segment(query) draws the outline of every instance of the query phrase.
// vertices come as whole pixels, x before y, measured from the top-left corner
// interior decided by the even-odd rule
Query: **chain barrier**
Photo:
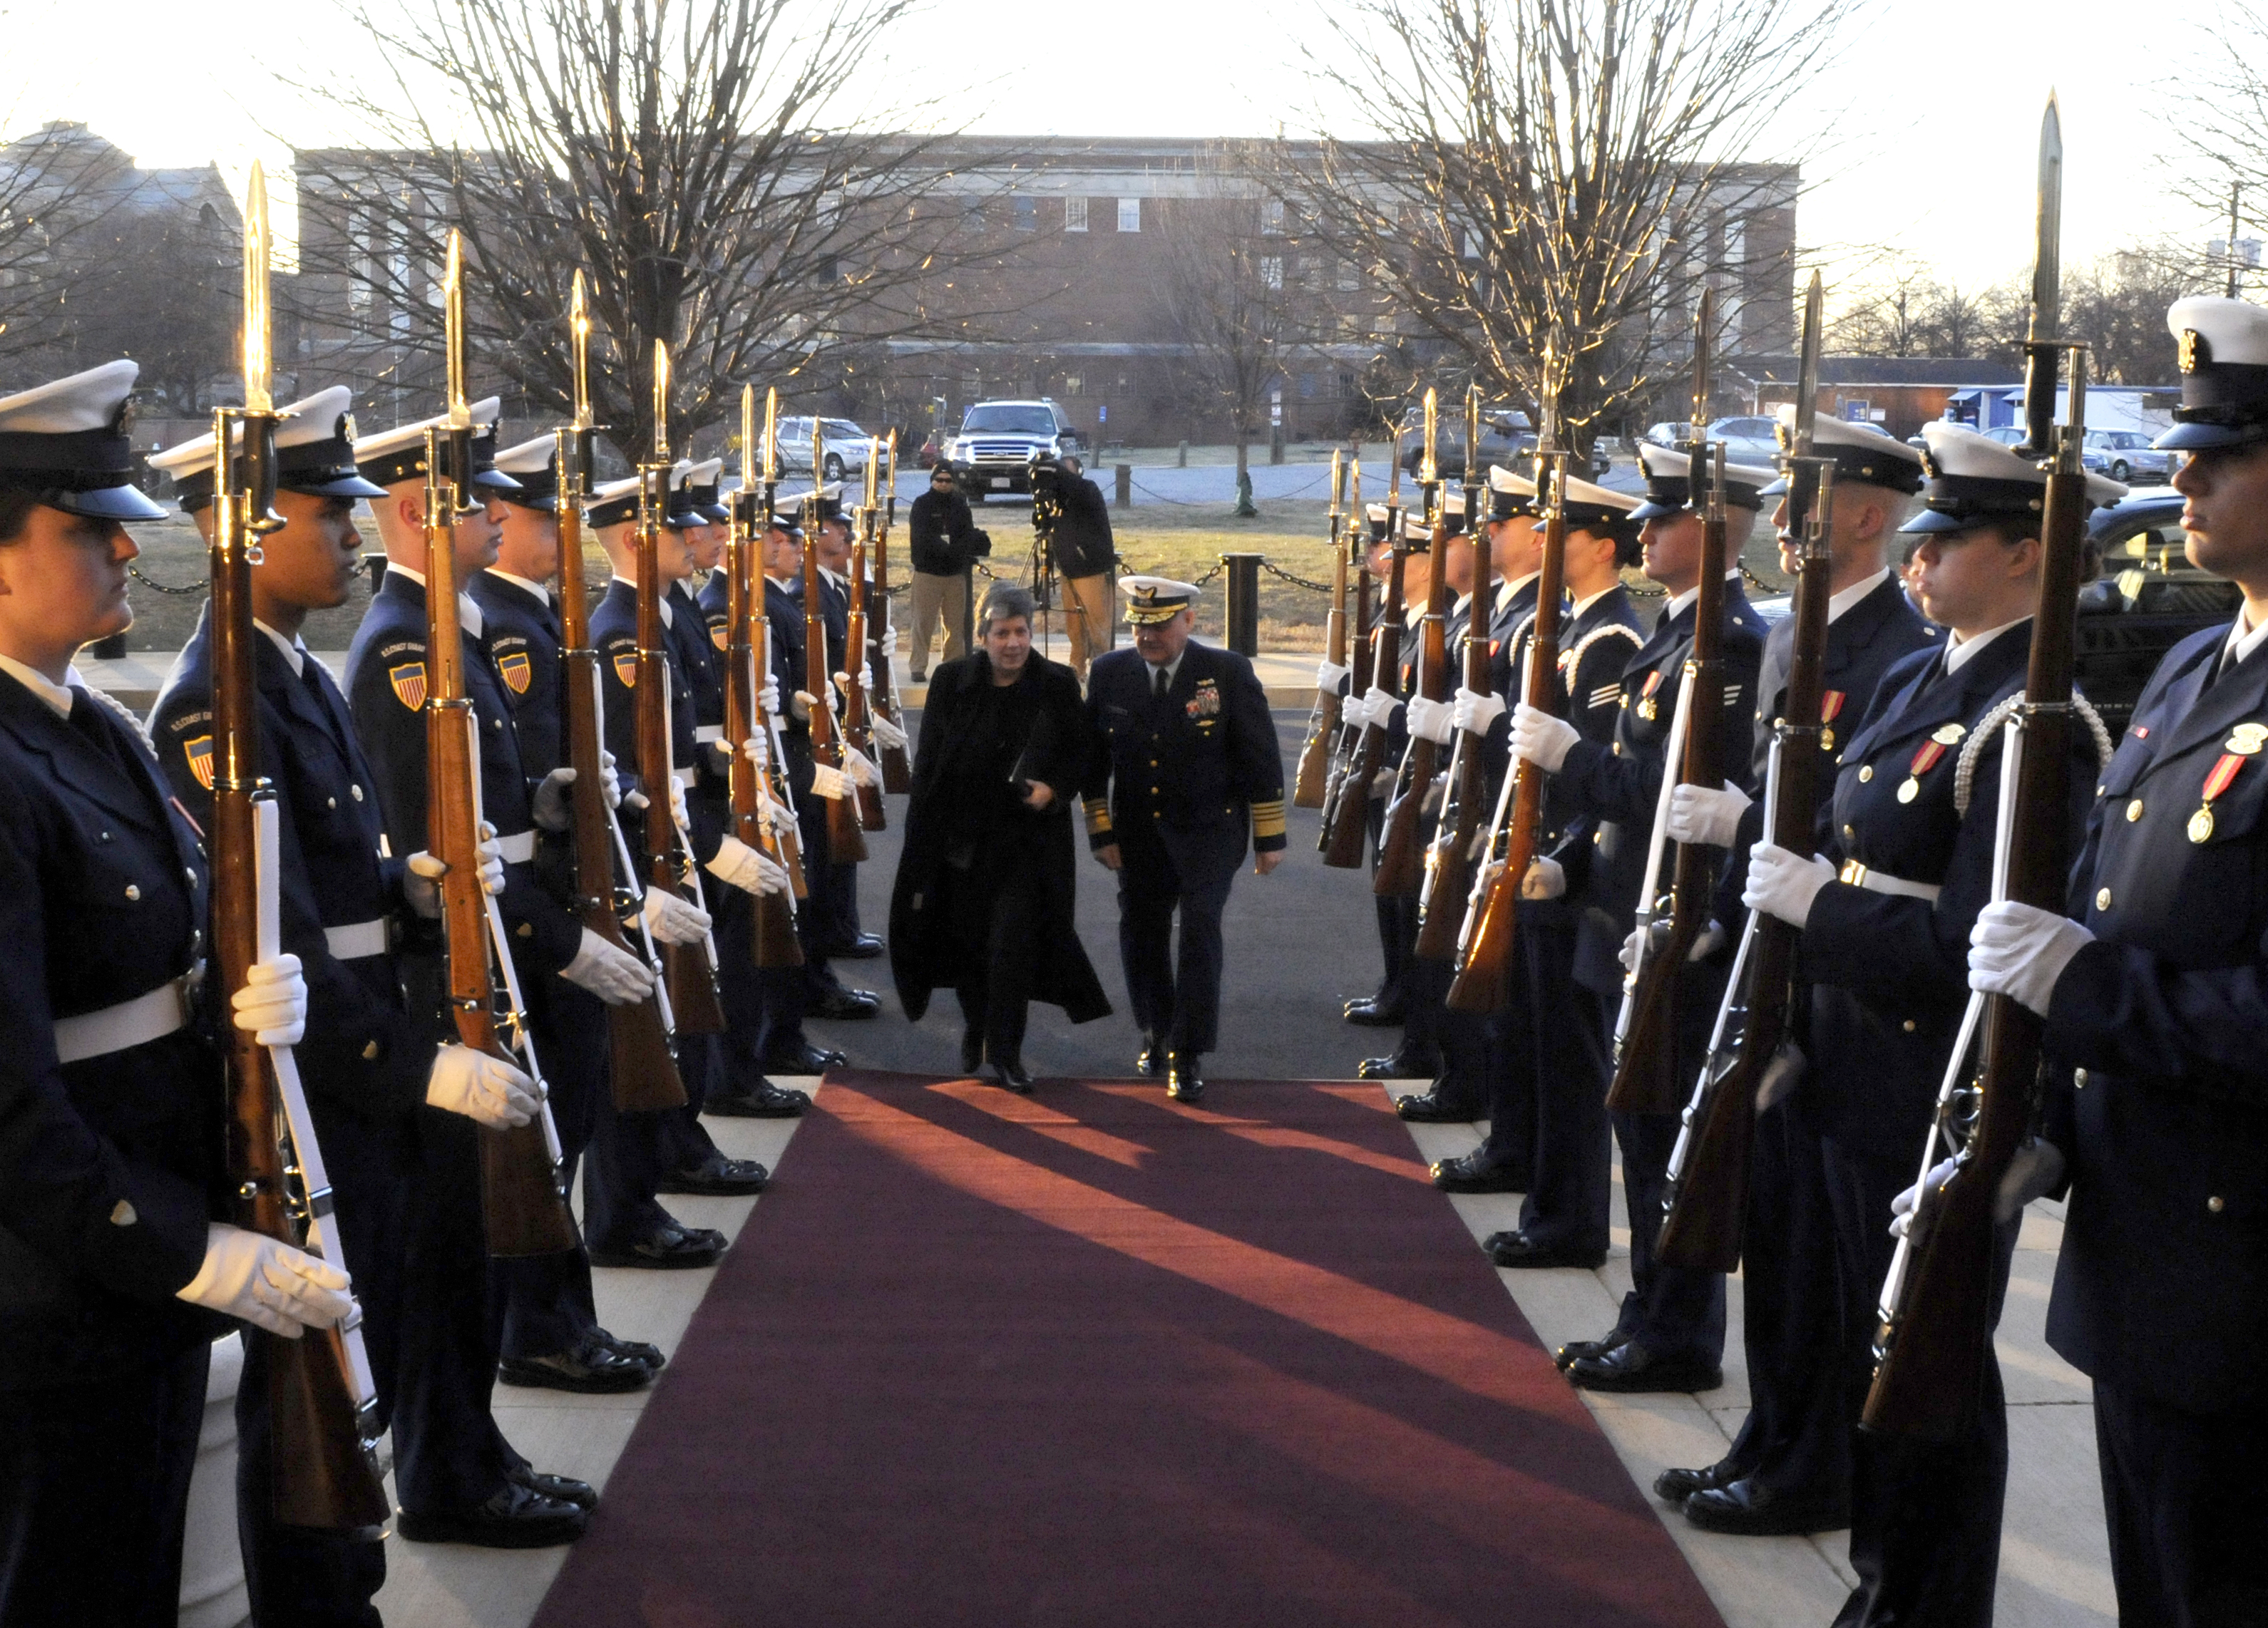
[[[210,582],[200,582],[186,586],[174,586],[155,581],[145,575],[129,561],[128,567],[129,573],[135,580],[161,594],[185,597],[204,594],[210,590]]]

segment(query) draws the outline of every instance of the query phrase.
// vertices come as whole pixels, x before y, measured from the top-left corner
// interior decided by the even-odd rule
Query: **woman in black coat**
[[[971,1074],[988,1060],[1000,1084],[1022,1093],[1033,1087],[1020,1054],[1030,1001],[1060,1005],[1072,1023],[1090,1022],[1112,1009],[1074,928],[1076,866],[1072,813],[1093,751],[1079,685],[1071,671],[1031,651],[1032,598],[1022,589],[1002,583],[987,594],[978,624],[979,649],[935,670],[923,713],[906,830],[892,903],[890,940],[894,978],[907,1016],[918,1021],[937,986],[954,986],[965,1016],[961,1067]]]

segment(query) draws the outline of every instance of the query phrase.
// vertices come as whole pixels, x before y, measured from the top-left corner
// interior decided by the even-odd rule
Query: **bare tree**
[[[1888,357],[1928,356],[1971,359],[1986,356],[2000,338],[1995,318],[2005,294],[2001,284],[1978,295],[1940,277],[1933,268],[1902,259],[1893,261],[1882,274],[1845,292],[1826,336],[1830,348],[1848,355]],[[2014,340],[2021,346],[2021,326]]]
[[[142,178],[127,154],[77,121],[52,121],[0,147],[0,355],[69,365],[82,352],[83,318],[100,308],[89,303],[90,283],[111,269],[110,254],[122,237],[136,237]]]
[[[1314,208],[1317,229],[1364,264],[1413,327],[1463,360],[1492,392],[1533,400],[1542,395],[1541,361],[1549,346],[1559,358],[1563,422],[1579,443],[1645,402],[1660,363],[1683,352],[1701,280],[1715,281],[1732,330],[1720,343],[1755,349],[1749,327],[1783,336],[1792,318],[1793,169],[1742,163],[1791,93],[1819,70],[1856,0],[1365,0],[1335,17],[1337,42],[1315,65],[1326,106],[1359,106],[1384,131],[1377,143],[1324,142],[1321,175],[1286,177],[1285,194]],[[1774,312],[1742,312],[1738,291],[1754,264],[1786,260],[1789,297]]]
[[[409,10],[355,13],[399,73],[386,92],[321,91],[361,121],[375,145],[301,155],[304,283],[314,296],[361,303],[364,347],[434,363],[439,316],[431,291],[448,227],[462,229],[472,261],[472,337],[486,369],[506,378],[529,407],[563,408],[569,394],[563,313],[576,268],[592,277],[594,315],[613,347],[593,384],[600,416],[618,448],[643,449],[652,435],[649,358],[656,338],[670,344],[678,429],[718,423],[734,413],[742,381],[825,384],[828,367],[930,323],[915,289],[959,248],[962,203],[934,159],[938,138],[879,134],[862,93],[876,82],[876,47],[914,0],[492,0],[478,6],[422,0]]]

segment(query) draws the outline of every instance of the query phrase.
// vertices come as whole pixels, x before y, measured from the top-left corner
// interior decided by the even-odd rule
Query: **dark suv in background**
[[[2179,520],[2183,501],[2177,492],[2161,490],[2132,497],[2093,515],[2088,535],[2102,550],[2101,575],[2080,593],[2076,672],[2079,687],[2102,715],[2114,741],[2122,734],[2139,694],[2168,650],[2194,632],[2233,620],[2242,595],[2237,585],[2199,570],[2187,561]]]

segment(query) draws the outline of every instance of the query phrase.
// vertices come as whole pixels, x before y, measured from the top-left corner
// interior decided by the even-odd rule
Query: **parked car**
[[[1775,467],[1779,456],[1777,418],[1753,415],[1721,418],[1712,422],[1708,429],[1709,439],[1724,443],[1728,463],[1761,467]]]
[[[1035,454],[1051,458],[1081,450],[1082,439],[1051,400],[980,402],[966,410],[959,433],[943,445],[943,461],[953,468],[971,503],[982,502],[988,495],[1004,493],[1029,495],[1029,465]]]
[[[2170,480],[2176,454],[2153,449],[2150,436],[2134,430],[2099,429],[2087,433],[2081,457],[2087,467],[2123,483]]]
[[[875,437],[847,418],[783,417],[777,424],[778,466],[783,473],[813,473],[813,425],[819,424],[824,467],[820,478],[827,482],[840,481],[849,472],[863,475]]]
[[[1535,451],[1539,440],[1527,412],[1515,408],[1494,407],[1483,409],[1479,450],[1481,467],[1493,463],[1511,467]],[[1464,466],[1464,417],[1461,408],[1453,414],[1445,403],[1438,413],[1435,451],[1436,468],[1453,480],[1462,474]],[[1402,465],[1413,476],[1423,461],[1423,407],[1414,405],[1404,413]]]
[[[1642,436],[1643,441],[1660,446],[1673,447],[1684,444],[1688,437],[1688,424],[1683,421],[1657,422],[1649,426]]]

